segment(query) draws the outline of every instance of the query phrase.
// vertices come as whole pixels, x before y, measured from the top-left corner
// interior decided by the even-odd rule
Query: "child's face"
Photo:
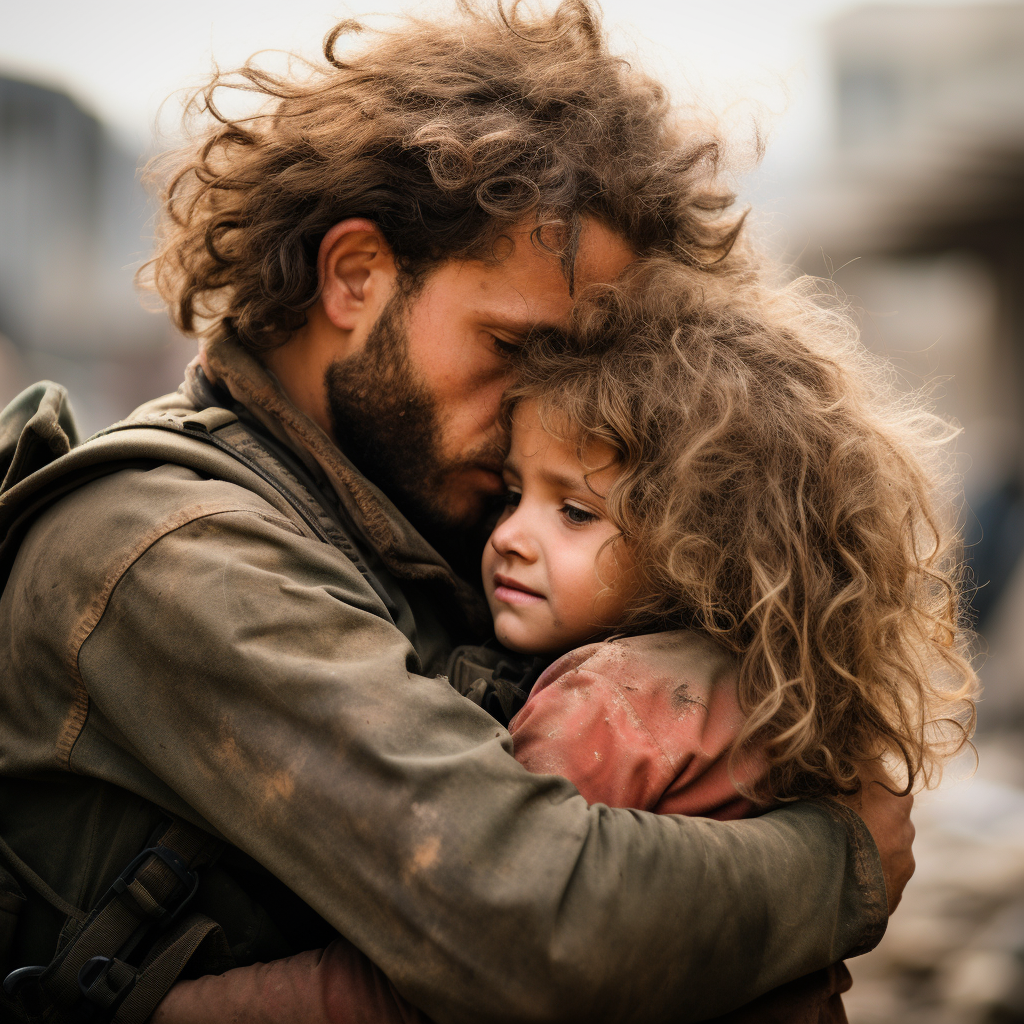
[[[503,474],[509,490],[508,503],[483,553],[483,580],[498,639],[512,650],[541,654],[558,654],[605,634],[621,620],[627,594],[626,580],[631,563],[625,544],[617,538],[619,531],[608,518],[604,499],[619,473],[611,449],[597,443],[589,446],[581,463],[574,445],[561,441],[544,430],[534,403],[522,403],[515,410],[510,451]]]

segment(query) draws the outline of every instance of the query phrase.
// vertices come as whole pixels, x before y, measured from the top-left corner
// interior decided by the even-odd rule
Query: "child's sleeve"
[[[259,1024],[429,1024],[425,1016],[399,996],[381,970],[349,942],[341,938],[322,950],[314,950],[269,963],[237,968],[221,974],[176,983],[158,1006],[148,1024],[224,1024],[235,1021]]]
[[[594,644],[572,652],[555,662],[539,679],[524,707],[509,725],[518,761],[531,772],[562,775],[570,780],[589,802],[661,812],[735,819],[752,813],[756,806],[740,794],[736,782],[755,782],[760,768],[754,757],[736,758],[735,776],[730,776],[729,753],[745,719],[738,704],[735,660],[696,633],[680,631]]]

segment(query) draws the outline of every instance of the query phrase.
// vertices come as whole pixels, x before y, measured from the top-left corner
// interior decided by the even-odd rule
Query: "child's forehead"
[[[572,461],[578,461],[577,454],[582,439],[578,429],[574,430],[568,419],[561,411],[535,399],[529,399],[518,402],[512,415],[511,430],[511,453],[520,458],[568,458]]]
[[[526,398],[517,402],[513,411],[511,424],[513,440],[541,432],[545,433],[560,440],[567,440],[570,433],[568,419],[562,411],[552,405],[550,401],[543,401],[538,398]]]
[[[586,475],[616,461],[615,454],[609,446],[586,435],[578,426],[574,426],[562,412],[535,399],[529,399],[517,404],[512,417],[510,452],[505,464],[512,470],[521,473],[527,468],[547,470],[548,475],[555,474],[581,480]]]

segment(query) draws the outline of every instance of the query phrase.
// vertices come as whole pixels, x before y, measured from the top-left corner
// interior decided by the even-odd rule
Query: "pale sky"
[[[48,0],[0,0],[0,72],[67,89],[84,105],[137,145],[147,145],[161,101],[173,92],[199,83],[215,61],[222,67],[234,66],[259,49],[275,48],[315,55],[326,31],[338,18],[375,12],[385,14],[410,7],[408,0],[201,0]],[[617,50],[635,54],[678,93],[696,87],[716,109],[729,108],[741,122],[753,106],[774,137],[769,162],[780,167],[809,163],[827,142],[830,122],[827,68],[820,29],[834,15],[857,5],[857,0],[604,0],[602,6]],[[429,0],[415,4],[415,10],[426,13],[438,7]]]

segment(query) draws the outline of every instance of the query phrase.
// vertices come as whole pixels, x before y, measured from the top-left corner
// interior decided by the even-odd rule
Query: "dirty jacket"
[[[224,341],[206,353],[216,392],[194,373],[184,391],[142,408],[134,417],[186,417],[205,405],[227,404],[319,483],[325,513],[345,527],[340,545],[315,540],[279,507],[245,487],[172,464],[142,462],[87,482],[42,512],[20,545],[0,606],[0,832],[65,899],[87,907],[144,842],[155,816],[167,810],[224,837],[231,847],[205,878],[205,911],[245,920],[230,938],[240,963],[281,956],[319,943],[323,927],[337,930],[381,966],[401,994],[440,1023],[467,1021],[688,1021],[705,1019],[877,942],[885,923],[885,888],[874,843],[857,815],[829,803],[806,802],[744,822],[720,822],[591,806],[564,778],[531,774],[513,760],[508,733],[437,674],[452,643],[480,614],[474,596],[394,507],[286,397],[260,366],[234,343]],[[54,925],[41,912],[26,923],[22,946],[34,956]],[[57,820],[67,829],[60,842],[39,843]]]

